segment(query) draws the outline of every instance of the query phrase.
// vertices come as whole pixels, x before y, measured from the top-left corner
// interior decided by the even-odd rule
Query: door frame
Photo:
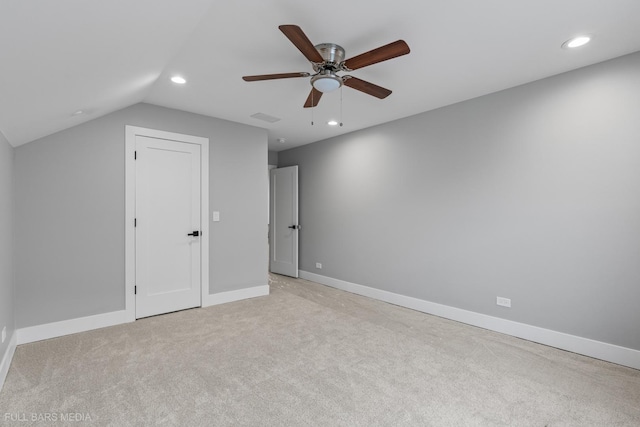
[[[135,214],[135,191],[136,187],[135,176],[135,144],[137,135],[148,137],[201,145],[201,248],[201,307],[204,303],[209,294],[209,149],[209,138],[193,136],[134,126],[125,125],[125,290],[125,313],[127,320],[131,322],[136,320],[135,307],[135,296],[134,292],[136,268],[135,257],[135,230],[134,226]]]

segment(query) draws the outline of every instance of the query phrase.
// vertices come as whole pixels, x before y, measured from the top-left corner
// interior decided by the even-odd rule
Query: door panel
[[[136,227],[135,232],[136,250],[136,318],[149,316],[194,307],[201,305],[200,238],[187,235],[200,229],[200,145],[140,136],[136,136]]]
[[[270,272],[294,277],[298,277],[298,241],[299,235],[298,212],[298,165],[270,170],[271,207]]]

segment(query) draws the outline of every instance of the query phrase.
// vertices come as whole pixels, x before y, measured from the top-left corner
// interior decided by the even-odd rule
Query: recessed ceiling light
[[[573,38],[566,41],[562,44],[562,47],[565,48],[571,49],[586,45],[586,44],[590,42],[591,38],[592,37],[585,35],[581,35],[583,36],[578,36]]]
[[[171,81],[177,84],[185,84],[186,82],[186,81],[183,77],[179,76],[173,76],[171,79]]]
[[[76,116],[83,115],[84,113],[84,111],[82,110],[79,110],[75,111],[72,115],[72,116]]]
[[[333,126],[339,125],[337,124],[339,123],[335,120],[331,120],[327,122],[328,125]]]
[[[282,143],[286,142],[285,138],[279,138],[276,140],[280,143]]]

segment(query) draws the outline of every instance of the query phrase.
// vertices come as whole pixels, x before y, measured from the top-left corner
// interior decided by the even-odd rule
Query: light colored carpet
[[[209,308],[189,310],[141,320],[128,324],[19,346],[0,397],[0,425],[29,425],[34,418],[56,417],[58,421],[39,421],[44,425],[61,425],[61,417],[77,417],[71,425],[284,426],[640,426],[640,371],[611,364],[350,294],[307,281],[271,276],[271,295]]]

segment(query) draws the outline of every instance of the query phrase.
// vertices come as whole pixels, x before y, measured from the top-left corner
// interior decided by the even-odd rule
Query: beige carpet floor
[[[127,324],[19,346],[0,397],[0,425],[6,425],[223,426],[640,426],[640,371],[597,360],[350,294],[306,281],[271,276],[271,296],[154,317]]]

